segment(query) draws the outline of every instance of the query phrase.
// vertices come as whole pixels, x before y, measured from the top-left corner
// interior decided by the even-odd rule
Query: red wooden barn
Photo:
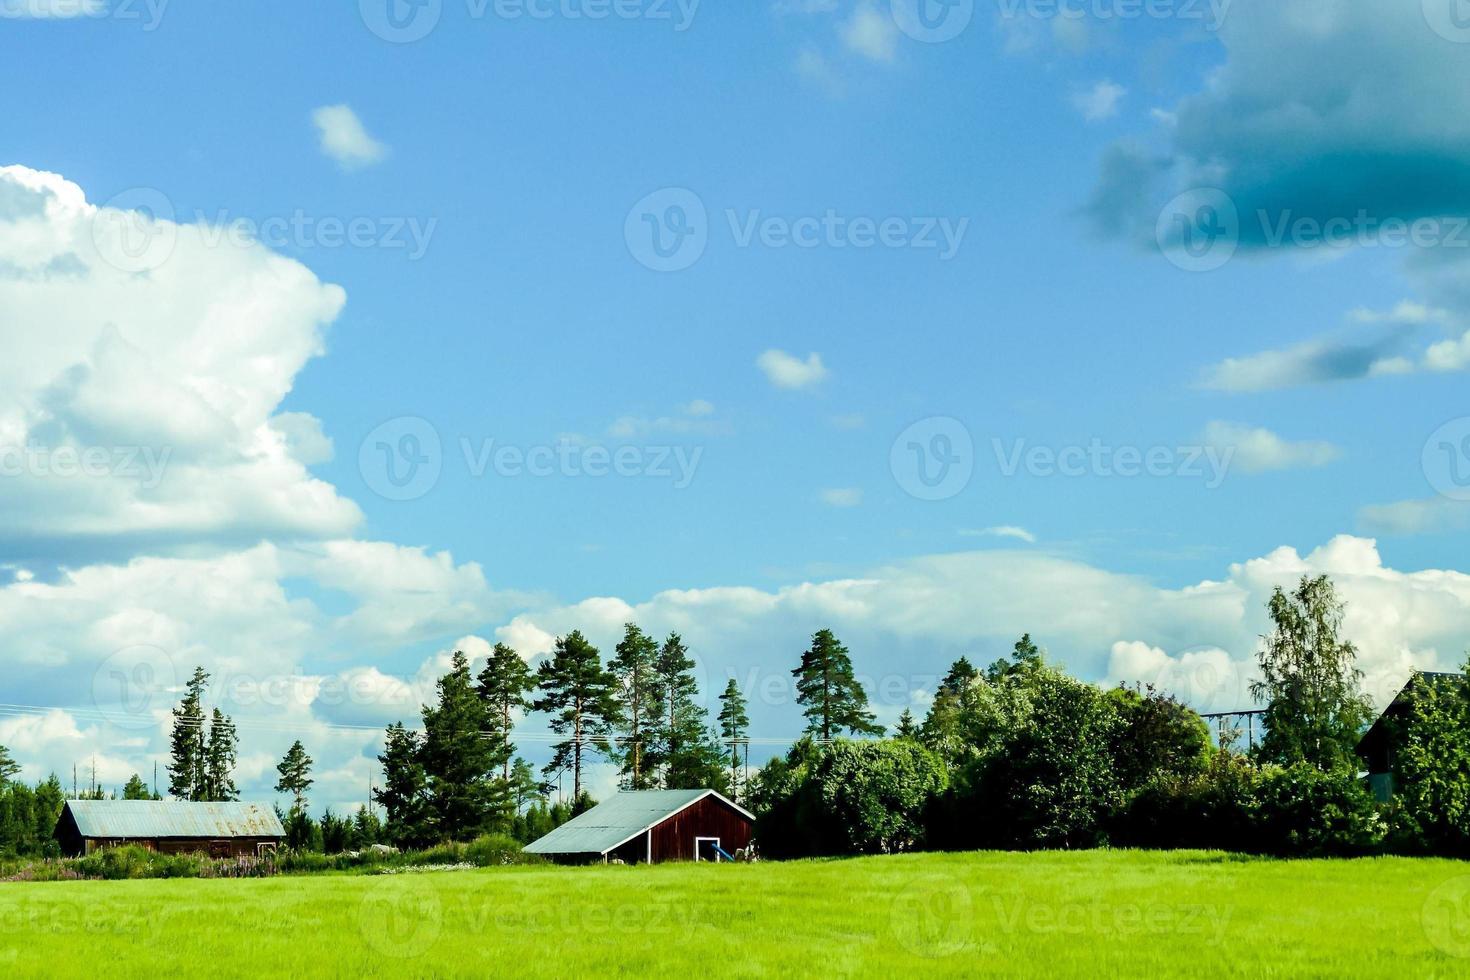
[[[588,862],[618,860],[631,864],[684,860],[731,860],[738,850],[748,847],[753,835],[754,816],[712,789],[621,792],[566,823],[524,848],[527,852],[566,862]]]

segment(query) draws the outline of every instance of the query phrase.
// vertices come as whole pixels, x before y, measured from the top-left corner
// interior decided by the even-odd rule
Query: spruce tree
[[[665,789],[707,788],[724,781],[724,752],[709,722],[708,713],[698,702],[699,686],[695,671],[697,666],[679,634],[671,632],[661,647],[655,661],[656,689],[660,704],[660,714],[655,733],[656,759],[662,770],[662,784]]]
[[[292,811],[303,809],[307,806],[306,792],[314,782],[310,777],[311,768],[314,763],[313,759],[307,754],[301,742],[296,740],[276,767],[280,779],[274,788],[276,793],[290,793],[293,799]]]
[[[895,738],[917,741],[919,736],[919,730],[916,724],[911,709],[905,708],[900,717],[894,733]]]
[[[383,767],[384,786],[373,790],[373,800],[384,808],[387,835],[397,846],[410,848],[425,846],[433,842],[435,834],[434,821],[427,794],[427,777],[420,759],[420,738],[417,733],[406,730],[402,723],[396,723],[387,728],[384,753],[377,758]]]
[[[237,760],[238,738],[233,721],[217,707],[213,711],[205,751],[205,779],[202,799],[211,802],[237,801],[240,795],[233,779],[233,771]]]
[[[194,801],[202,800],[206,794],[207,736],[203,700],[210,676],[201,667],[197,667],[192,677],[187,683],[184,698],[172,711],[173,722],[170,740],[170,761],[166,767],[170,777],[169,794],[176,799]]]
[[[122,799],[127,800],[153,800],[153,795],[139,774],[134,773],[129,779],[123,788]]]
[[[529,711],[532,703],[530,696],[536,686],[535,676],[523,658],[513,648],[497,642],[486,665],[480,673],[478,691],[489,712],[491,725],[497,740],[497,752],[502,758],[502,781],[509,785],[512,779],[510,764],[515,751],[511,738],[514,713]]]
[[[739,785],[738,774],[741,744],[747,739],[749,724],[746,700],[735,679],[730,677],[724,692],[720,695],[721,709],[718,718],[720,733],[729,750],[731,767],[730,778],[732,790]]]
[[[849,653],[830,630],[824,629],[815,634],[810,648],[803,653],[801,663],[792,673],[797,679],[797,703],[803,706],[808,723],[806,732],[828,742],[843,730],[856,734],[883,735],[883,727],[875,723],[875,716],[868,708],[867,696],[855,677]]]
[[[621,771],[623,787],[633,790],[647,789],[656,785],[656,774],[648,762],[649,731],[656,730],[661,713],[658,692],[658,677],[655,671],[659,650],[658,643],[633,623],[625,625],[625,635],[616,647],[616,655],[610,664],[610,669],[617,682],[625,735],[621,740]]]
[[[20,772],[20,766],[14,760],[5,746],[0,745],[0,791],[4,790],[5,786]]]
[[[574,787],[573,800],[582,800],[582,771],[587,750],[611,757],[609,737],[619,720],[620,712],[616,697],[617,680],[603,667],[599,651],[577,630],[557,640],[552,657],[539,665],[537,674],[541,695],[534,703],[534,710],[551,714],[550,725],[553,732],[566,738],[552,746],[553,758],[542,770],[547,775],[568,769],[572,770]]]
[[[450,671],[437,682],[438,704],[423,709],[424,738],[420,757],[428,780],[428,792],[440,835],[446,840],[469,840],[488,829],[497,818],[507,816],[510,800],[503,784],[494,778],[507,754],[503,746],[489,731],[491,723],[486,707],[474,685],[467,658],[461,651],[453,654]]]

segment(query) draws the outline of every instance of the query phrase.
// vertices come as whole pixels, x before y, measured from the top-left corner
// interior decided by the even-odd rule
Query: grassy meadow
[[[710,975],[751,977],[819,974],[840,976],[1135,975],[1434,977],[1470,975],[1470,865],[1438,860],[1272,861],[1202,853],[1082,853],[929,855],[748,865],[566,868],[546,866],[381,875],[329,875],[265,879],[26,883],[0,885],[0,974],[18,976],[105,970],[114,975],[191,973],[428,976]]]

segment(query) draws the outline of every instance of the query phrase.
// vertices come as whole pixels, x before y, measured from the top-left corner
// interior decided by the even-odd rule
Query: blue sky
[[[1261,589],[1316,562],[1418,594],[1429,580],[1454,585],[1432,627],[1373,636],[1376,668],[1456,659],[1463,648],[1465,505],[1455,497],[1470,351],[1455,222],[1470,211],[1470,138],[1458,100],[1470,53],[1434,3],[1257,3],[1160,5],[1165,17],[1119,17],[1117,4],[968,3],[925,10],[971,20],[940,44],[904,32],[905,1],[805,0],[686,6],[631,2],[636,18],[587,19],[585,2],[538,6],[551,16],[513,19],[445,0],[422,40],[394,44],[372,32],[385,4],[91,5],[86,16],[44,16],[53,0],[4,0],[0,40],[10,77],[28,80],[0,123],[4,163],[58,176],[99,206],[162,205],[173,226],[310,221],[244,253],[281,255],[306,285],[222,271],[211,299],[181,300],[194,276],[177,270],[196,243],[215,262],[234,246],[184,236],[163,267],[133,272],[124,292],[50,329],[80,340],[75,364],[45,346],[48,310],[20,291],[1,305],[18,345],[14,436],[179,448],[172,384],[231,417],[246,456],[267,432],[292,433],[261,484],[190,454],[191,484],[171,470],[167,504],[128,489],[116,514],[12,482],[18,514],[1,535],[21,586],[77,589],[76,574],[184,561],[201,581],[265,548],[317,557],[334,542],[384,548],[351,570],[271,557],[269,609],[228,611],[222,622],[283,621],[279,670],[308,677],[358,669],[407,678],[464,638],[546,637],[584,621],[595,633],[636,612],[657,629],[684,625],[679,608],[713,604],[696,639],[714,674],[781,673],[814,629],[847,621],[860,668],[907,677],[903,699],[922,711],[926,677],[960,652],[993,657],[1024,627],[1090,680],[1120,680],[1136,642],[1163,671],[1208,650],[1248,663]],[[60,632],[17,657],[23,703],[74,708],[84,695],[63,685],[69,655],[90,669],[138,636],[78,637],[74,595],[19,593],[0,612]],[[226,674],[252,659],[208,618],[88,592],[103,623],[153,616],[142,640],[182,662],[215,657]],[[632,454],[637,476],[475,474],[476,454],[498,447]],[[1192,272],[1163,228],[1202,221],[1201,188],[1237,215],[1218,268]],[[637,233],[693,200],[699,254],[686,269],[654,271]],[[108,321],[140,359],[115,389],[57,404],[66,370],[105,374],[95,341]],[[955,462],[973,474],[928,500],[904,460],[939,434],[968,436]],[[1262,241],[1273,221],[1362,214],[1374,230],[1348,248],[1318,248],[1309,227],[1281,245]],[[437,475],[398,500],[384,497],[384,461],[431,431]],[[1090,455],[1070,477],[1025,454],[1087,450],[1157,452],[1162,473],[1128,477]],[[804,248],[741,238],[750,223],[775,218],[771,232],[830,215],[844,230]],[[897,240],[939,246],[854,247],[851,224],[892,220]],[[1383,221],[1436,221],[1428,248],[1384,243]],[[1169,619],[1197,587],[1229,593],[1230,612]],[[831,595],[867,581],[887,597],[856,612]],[[337,246],[319,223],[361,219],[365,244]],[[756,718],[781,735],[797,727],[790,705],[766,704]],[[253,333],[263,295],[281,324]],[[32,252],[14,223],[9,268]],[[1027,601],[999,602],[1009,580],[1028,584]],[[679,459],[698,462],[687,481],[660,471]],[[373,749],[343,748],[360,767]]]

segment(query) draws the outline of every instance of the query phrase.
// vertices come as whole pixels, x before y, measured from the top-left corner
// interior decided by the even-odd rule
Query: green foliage
[[[64,793],[58,778],[54,774],[34,787],[11,780],[0,791],[0,853],[25,856],[39,856],[60,854],[52,835],[64,805]]]
[[[503,643],[497,643],[478,678],[478,692],[486,707],[492,728],[497,738],[497,754],[502,760],[502,782],[511,782],[509,763],[515,752],[515,747],[511,740],[514,714],[530,710],[532,700],[529,695],[535,689],[536,679],[526,662],[514,649]]]
[[[438,703],[423,710],[424,735],[419,756],[427,781],[427,791],[438,837],[443,840],[469,840],[499,821],[509,818],[511,805],[504,783],[495,778],[505,759],[505,743],[483,737],[491,724],[486,706],[475,687],[466,655],[458,651],[452,656],[451,670],[437,682]]]
[[[720,696],[721,708],[718,718],[719,734],[730,759],[730,789],[738,794],[742,742],[747,739],[750,725],[746,700],[736,680],[730,677],[724,691]],[[748,743],[745,747],[748,753]]]
[[[167,767],[170,777],[169,794],[176,799],[200,802],[237,800],[238,792],[233,780],[239,738],[232,720],[216,707],[207,723],[203,703],[210,676],[201,666],[197,668],[186,685],[185,696],[172,712],[173,721],[170,739],[170,761]]]
[[[1041,667],[1005,678],[1001,684],[1021,687],[1029,708],[1022,723],[1004,735],[1004,749],[974,761],[963,774],[960,795],[964,808],[977,818],[976,824],[990,823],[992,842],[1021,848],[1088,847],[1104,843],[1105,823],[1122,799],[1121,787],[1110,747],[1120,725],[1117,709],[1104,692],[1055,670]]]
[[[237,758],[238,738],[233,721],[216,707],[213,711],[206,747],[206,769],[204,794],[202,798],[207,801],[238,801],[239,793],[233,779],[233,771]]]
[[[203,700],[209,677],[202,667],[196,667],[194,674],[186,685],[185,696],[172,711],[173,722],[170,739],[170,761],[166,767],[170,777],[169,795],[180,800],[201,800],[205,795],[207,758],[206,727]]]
[[[807,724],[806,732],[823,740],[830,740],[843,731],[853,734],[883,735],[883,727],[875,723],[875,716],[868,708],[867,696],[856,679],[849,652],[828,628],[815,633],[810,648],[803,653],[800,665],[791,672],[796,679],[797,703],[803,706]]]
[[[292,809],[282,820],[285,837],[283,843],[285,847],[293,851],[323,851],[323,840],[321,828],[304,809]]]
[[[1325,772],[1305,760],[1289,767],[1268,766],[1262,770],[1255,817],[1259,850],[1272,854],[1299,856],[1357,855],[1371,853],[1385,840],[1388,825],[1362,782],[1352,773],[1342,770]]]
[[[417,734],[406,730],[401,723],[394,723],[386,732],[384,753],[378,757],[384,771],[384,786],[373,791],[374,801],[384,808],[387,836],[396,845],[403,848],[422,847],[433,841],[437,834],[434,817],[428,795],[428,778],[420,757],[420,740]]]
[[[912,851],[923,844],[925,833],[924,817],[934,798],[946,788],[947,778],[939,758],[912,741],[853,742],[843,740],[834,743],[823,752],[797,792],[804,805],[808,843],[814,854],[870,854]]]
[[[597,649],[578,630],[557,639],[552,657],[539,665],[537,675],[542,695],[534,703],[535,710],[551,714],[550,727],[554,733],[565,737],[552,746],[553,758],[542,771],[549,775],[568,769],[573,773],[574,797],[581,796],[584,754],[589,749],[608,757],[612,756],[610,737],[620,718],[620,710],[616,697],[617,681],[603,666]]]
[[[655,788],[658,783],[656,768],[650,762],[650,730],[657,732],[662,712],[657,666],[659,647],[657,641],[645,634],[636,624],[628,623],[610,666],[611,675],[617,680],[617,695],[620,702],[623,737],[618,754],[622,788],[637,790]]]
[[[0,791],[3,791],[6,786],[20,771],[21,767],[11,756],[9,751],[4,745],[0,745]]]
[[[660,704],[659,719],[653,726],[653,761],[661,768],[663,789],[708,788],[728,790],[724,752],[709,724],[708,711],[698,702],[699,686],[695,673],[697,666],[679,634],[671,633],[660,648],[654,663],[656,693]]]
[[[1277,587],[1268,605],[1274,628],[1258,657],[1262,679],[1251,686],[1254,698],[1268,704],[1264,720],[1266,731],[1257,756],[1263,761],[1289,767],[1304,761],[1324,771],[1356,770],[1355,746],[1372,715],[1371,706],[1359,689],[1363,674],[1357,667],[1357,647],[1340,637],[1344,608],[1329,577],[1305,577],[1290,595]]]
[[[1391,725],[1395,781],[1394,820],[1397,840],[1408,850],[1470,857],[1470,678],[1430,679],[1418,674],[1409,685],[1406,714]]]
[[[276,768],[280,779],[274,788],[276,793],[290,793],[293,799],[292,810],[305,809],[307,802],[306,792],[313,783],[310,774],[314,761],[306,752],[301,742],[296,739]]]
[[[157,798],[151,791],[140,775],[135,773],[129,779],[123,788],[122,798],[126,800],[153,800]]]
[[[1108,693],[1119,720],[1113,743],[1113,755],[1118,778],[1125,792],[1133,791],[1165,777],[1188,778],[1203,772],[1209,761],[1212,750],[1208,726],[1200,715],[1171,696],[1150,688],[1118,688]]]
[[[321,850],[327,854],[338,854],[356,848],[357,844],[354,838],[352,820],[338,817],[328,808],[324,813],[319,823],[321,844]]]

